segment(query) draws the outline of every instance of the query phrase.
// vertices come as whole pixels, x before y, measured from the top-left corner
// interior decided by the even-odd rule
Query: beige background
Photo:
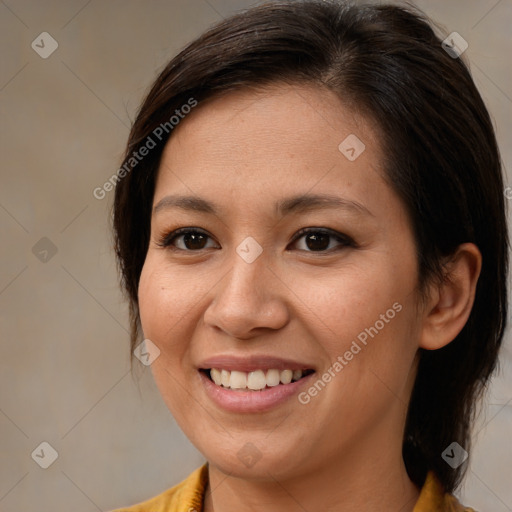
[[[153,495],[178,482],[204,461],[177,427],[158,394],[148,370],[139,365],[135,376],[130,375],[126,307],[118,289],[108,221],[112,192],[103,200],[94,199],[92,190],[101,185],[117,170],[133,113],[156,73],[180,48],[214,22],[252,3],[248,0],[110,0],[74,1],[6,0],[0,2],[1,88],[0,287],[0,512],[90,512],[133,503]],[[474,76],[495,121],[505,167],[510,171],[512,94],[511,55],[512,1],[508,0],[465,1],[427,0],[417,3],[450,31],[458,31],[469,43],[467,54]],[[476,429],[479,433],[466,483],[459,493],[463,500],[482,512],[512,511],[511,463],[512,459],[512,349],[509,334],[502,355],[502,372],[495,380]],[[45,440],[58,452],[58,459],[46,470],[38,466],[30,454]],[[58,48],[47,60],[40,57],[30,45],[45,30],[58,42]]]

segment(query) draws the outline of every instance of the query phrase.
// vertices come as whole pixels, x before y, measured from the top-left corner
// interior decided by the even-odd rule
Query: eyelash
[[[186,228],[180,228],[162,236],[157,242],[158,246],[175,251],[190,252],[190,253],[203,251],[204,249],[193,250],[177,248],[171,244],[179,237],[186,234],[194,234],[203,235],[211,239],[210,235],[201,229],[188,227]],[[347,247],[355,247],[357,246],[353,239],[348,236],[330,229],[322,228],[303,228],[295,235],[290,243],[294,243],[299,240],[302,236],[313,233],[318,234],[327,235],[333,238],[341,244],[340,248]],[[334,249],[330,249],[317,251],[309,250],[302,250],[305,252],[316,253],[332,253]]]

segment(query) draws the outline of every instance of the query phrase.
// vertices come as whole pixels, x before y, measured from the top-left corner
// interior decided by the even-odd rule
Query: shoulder
[[[473,508],[463,506],[456,497],[449,493],[446,493],[441,483],[434,472],[430,471],[427,475],[425,482],[421,490],[420,495],[413,512],[476,512]]]
[[[208,472],[207,463],[201,467],[197,469],[179,484],[148,500],[133,506],[120,508],[110,512],[202,512],[204,495],[207,484],[208,476]]]

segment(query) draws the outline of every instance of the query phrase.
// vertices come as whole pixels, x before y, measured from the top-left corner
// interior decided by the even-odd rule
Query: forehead
[[[175,129],[164,150],[158,175],[155,201],[169,188],[195,193],[244,189],[253,193],[267,195],[286,190],[303,191],[316,187],[329,190],[334,183],[363,192],[380,173],[381,152],[375,129],[367,119],[345,106],[335,93],[323,87],[307,84],[289,84],[277,83],[254,89],[238,90],[201,102]]]

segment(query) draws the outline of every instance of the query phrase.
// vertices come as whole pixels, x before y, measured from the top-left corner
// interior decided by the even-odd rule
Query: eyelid
[[[180,236],[187,233],[197,233],[205,236],[216,242],[213,236],[201,228],[191,226],[176,229],[161,236],[157,241],[157,245],[163,248],[168,248],[175,250],[192,253],[195,252],[199,252],[204,249],[194,250],[188,250],[176,248],[172,244],[173,241]],[[329,228],[321,227],[307,227],[299,230],[292,239],[289,245],[294,243],[302,237],[310,233],[319,233],[327,235],[335,239],[343,246],[357,247],[357,245],[353,239],[349,236]],[[320,253],[328,253],[332,252],[332,248],[331,250],[321,251],[305,251],[303,252]]]
[[[357,247],[356,242],[349,236],[343,233],[341,233],[330,228],[320,227],[307,227],[299,230],[293,238],[290,244],[294,243],[304,236],[310,233],[319,233],[327,235],[335,239],[340,242],[341,246]],[[313,254],[317,253],[322,254],[328,254],[333,252],[331,248],[330,250],[320,251],[305,251]]]
[[[319,227],[306,227],[308,228],[303,228],[299,230],[293,238],[291,242],[294,242],[302,236],[309,233],[320,233],[325,234],[337,239],[342,242],[346,243],[350,243],[356,245],[352,238],[344,234],[329,228]]]
[[[163,248],[181,250],[185,252],[200,252],[198,251],[187,251],[177,248],[172,245],[172,241],[176,238],[184,234],[189,233],[195,233],[203,235],[213,240],[215,240],[213,236],[206,231],[201,228],[191,226],[189,227],[184,227],[173,230],[164,234],[160,236],[156,242],[157,245]]]

